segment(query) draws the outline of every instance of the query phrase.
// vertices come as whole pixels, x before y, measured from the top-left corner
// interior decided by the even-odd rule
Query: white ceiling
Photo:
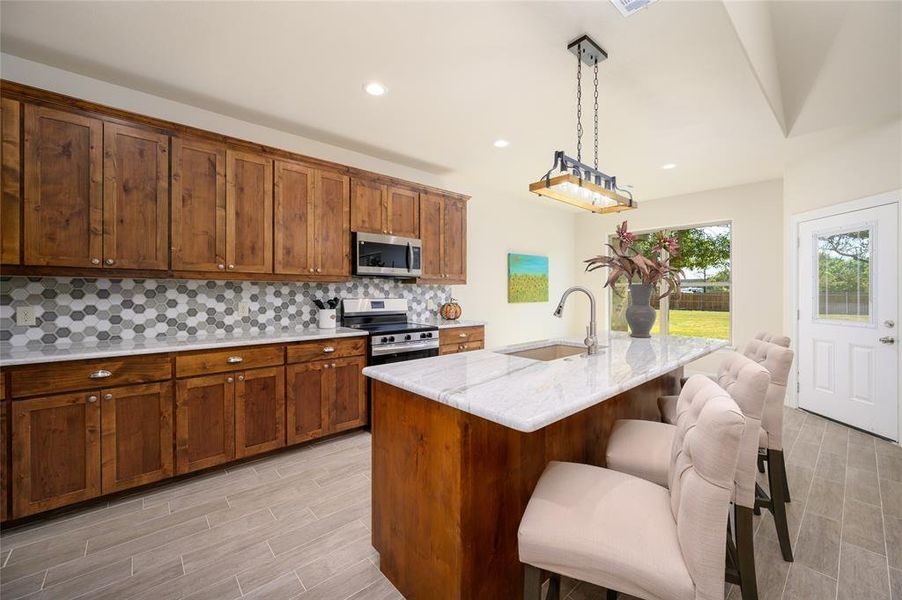
[[[419,168],[471,187],[517,197],[531,197],[525,187],[550,167],[554,149],[575,153],[575,58],[565,50],[569,40],[588,32],[611,56],[600,68],[601,168],[631,185],[640,201],[781,176],[787,135],[870,122],[900,113],[900,2],[803,2],[753,3],[728,11],[722,3],[663,0],[626,19],[607,0],[590,2],[171,2],[2,2],[0,46],[4,52]],[[584,158],[591,155],[591,92],[584,89]],[[373,99],[362,92],[363,82],[376,79],[390,87],[387,96]],[[503,151],[491,145],[499,136],[512,141]],[[673,162],[679,167],[665,172],[660,165]]]

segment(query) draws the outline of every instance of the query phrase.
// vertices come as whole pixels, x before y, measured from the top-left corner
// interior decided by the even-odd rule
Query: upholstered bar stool
[[[772,343],[782,347],[789,348],[791,343],[790,337],[770,333],[770,332],[763,331],[756,334],[753,339]]]
[[[728,579],[740,586],[743,600],[757,600],[757,588],[753,541],[753,513],[756,497],[756,461],[761,423],[770,376],[766,368],[735,352],[729,352],[721,363],[716,379],[717,384],[730,394],[744,415],[745,419],[734,482],[734,507],[735,541],[730,541]],[[612,428],[606,451],[606,468],[633,475],[666,486],[669,479],[669,459],[662,453],[663,446],[671,444],[678,426],[659,422],[636,420],[617,420]],[[676,423],[685,416],[687,407],[682,393],[677,408]]]
[[[608,588],[609,599],[621,591],[647,600],[716,600],[724,597],[725,534],[735,471],[745,419],[730,395],[708,378],[692,377],[683,390],[685,410],[675,429],[668,472],[669,489],[626,474],[599,467],[573,463],[551,462],[542,474],[521,521],[518,537],[520,561],[525,565],[525,599],[537,600],[541,597],[542,571],[552,572],[553,583],[564,575]],[[557,600],[558,584],[549,587],[549,600]]]

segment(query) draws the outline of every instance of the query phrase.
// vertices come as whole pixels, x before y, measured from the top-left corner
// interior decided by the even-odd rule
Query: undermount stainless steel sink
[[[520,350],[502,351],[503,354],[541,361],[551,361],[576,355],[585,353],[587,349],[585,346],[581,346],[566,344],[552,343],[547,345]]]

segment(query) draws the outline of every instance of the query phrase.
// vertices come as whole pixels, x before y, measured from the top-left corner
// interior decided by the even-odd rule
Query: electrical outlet
[[[36,326],[36,321],[35,311],[34,307],[28,306],[24,306],[16,309],[16,322],[18,326]]]
[[[241,318],[248,317],[250,309],[250,302],[244,301],[238,303],[237,317]]]
[[[429,299],[427,303],[427,310],[431,311],[435,311],[438,310],[437,302],[433,299]]]

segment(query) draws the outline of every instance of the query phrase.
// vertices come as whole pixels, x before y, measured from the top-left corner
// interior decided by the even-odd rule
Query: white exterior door
[[[802,222],[799,227],[799,407],[893,440],[899,440],[898,399],[898,281],[899,273],[898,204],[889,204]]]

